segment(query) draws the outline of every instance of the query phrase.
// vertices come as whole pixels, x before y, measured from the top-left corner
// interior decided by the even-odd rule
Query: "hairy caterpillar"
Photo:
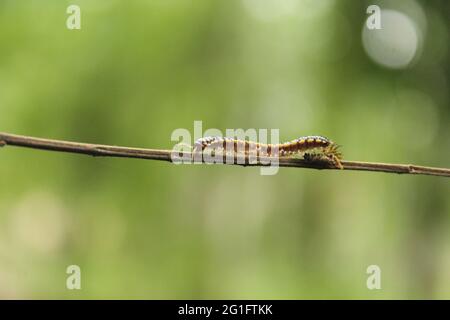
[[[253,151],[256,155],[273,156],[287,156],[302,155],[305,160],[311,161],[325,157],[327,159],[332,161],[338,168],[343,169],[340,159],[342,159],[342,155],[338,150],[339,146],[329,139],[322,136],[306,136],[287,142],[280,144],[265,144],[251,141],[234,139],[225,137],[219,137],[205,137],[197,140],[194,145],[193,152],[201,152],[206,148],[210,148],[216,150],[223,150],[226,152],[240,153],[248,154]]]

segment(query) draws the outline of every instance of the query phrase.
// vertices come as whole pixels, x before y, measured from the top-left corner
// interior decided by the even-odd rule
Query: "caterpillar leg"
[[[304,160],[309,162],[320,161],[329,160],[327,159],[323,159],[325,158],[323,154],[316,153],[312,152],[314,153],[306,152],[308,153],[304,153],[302,157]]]
[[[340,160],[337,156],[333,155],[330,155],[329,157],[331,160],[336,166],[337,167],[341,170],[345,169],[344,168]]]
[[[327,154],[309,153],[305,153],[303,157],[303,159],[309,162],[324,162],[331,163],[336,167],[340,169],[344,169],[339,157],[333,154]]]
[[[335,165],[338,168],[342,170],[344,168],[341,162],[342,156],[341,152],[338,149],[339,147],[340,146],[333,143],[326,148],[324,153],[326,157],[332,161]]]

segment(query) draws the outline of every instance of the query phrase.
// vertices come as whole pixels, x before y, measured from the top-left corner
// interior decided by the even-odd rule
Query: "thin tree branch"
[[[173,151],[169,150],[146,149],[84,143],[38,138],[34,137],[17,135],[6,133],[0,133],[0,147],[7,145],[38,149],[62,152],[75,153],[103,157],[114,157],[135,158],[151,160],[159,160],[172,162],[172,156]],[[450,177],[450,169],[420,166],[407,164],[395,164],[368,162],[350,161],[342,160],[343,170],[370,171],[403,174],[417,174]],[[293,167],[317,169],[333,169],[340,170],[332,162],[317,160],[313,161],[288,157],[279,157],[278,161],[280,167]],[[248,163],[248,159],[238,158],[234,164],[246,166],[263,166],[270,158],[260,157],[257,163]],[[192,158],[193,153],[184,153],[184,155]]]

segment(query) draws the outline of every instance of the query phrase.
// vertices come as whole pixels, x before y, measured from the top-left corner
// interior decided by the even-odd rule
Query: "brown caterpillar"
[[[217,149],[221,149],[227,152],[232,148],[232,152],[236,153],[240,152],[248,155],[252,151],[259,155],[261,154],[268,157],[275,156],[288,156],[302,154],[304,159],[310,161],[316,160],[324,157],[334,163],[338,168],[343,169],[341,162],[342,155],[338,150],[339,146],[327,138],[322,136],[304,136],[286,143],[278,144],[265,144],[251,141],[247,141],[222,137],[205,137],[197,140],[194,145],[193,152],[201,152],[206,148]]]

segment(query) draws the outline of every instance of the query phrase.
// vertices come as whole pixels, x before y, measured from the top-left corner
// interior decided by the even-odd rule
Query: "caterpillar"
[[[265,144],[251,141],[235,139],[224,137],[212,136],[214,137],[206,137],[198,139],[194,144],[193,151],[195,153],[201,152],[207,148],[223,150],[230,153],[230,148],[232,148],[231,152],[235,153],[239,152],[243,152],[248,155],[252,150],[259,156],[262,152],[264,156],[270,157],[279,155],[284,156],[303,155],[304,160],[311,161],[325,157],[327,159],[332,161],[338,168],[343,169],[341,162],[342,154],[338,151],[339,146],[329,139],[322,136],[304,136],[294,140],[280,144]]]

